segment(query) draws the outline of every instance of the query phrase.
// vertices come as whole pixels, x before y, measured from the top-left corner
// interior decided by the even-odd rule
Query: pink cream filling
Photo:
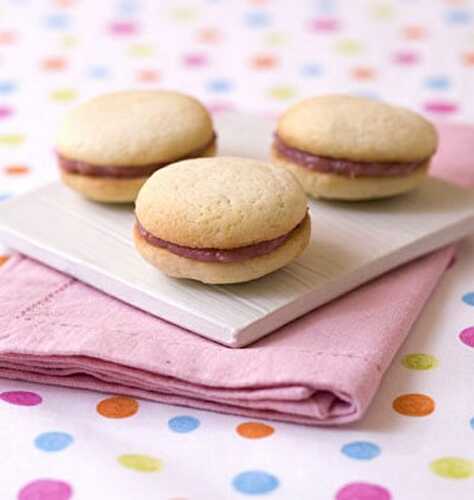
[[[138,232],[149,244],[166,250],[183,257],[203,262],[213,262],[226,263],[242,261],[271,253],[284,244],[290,237],[303,223],[306,217],[294,228],[289,232],[277,238],[246,246],[230,249],[200,248],[194,248],[175,244],[157,237],[148,232],[137,219],[136,223],[136,228]]]
[[[410,162],[398,163],[355,162],[348,160],[318,156],[286,145],[276,133],[274,136],[274,147],[279,154],[292,161],[308,169],[320,172],[340,175],[350,177],[372,176],[377,177],[402,176],[409,175],[425,163],[428,159]]]
[[[64,157],[58,152],[56,152],[57,157],[60,168],[64,171],[71,174],[76,174],[93,177],[100,177],[120,179],[129,179],[145,177],[152,175],[155,171],[173,162],[164,162],[147,165],[135,166],[96,165],[85,162]],[[216,140],[216,134],[214,133],[210,141],[204,146],[196,150],[181,158],[174,160],[177,161],[194,158],[201,156],[207,149],[213,145]]]

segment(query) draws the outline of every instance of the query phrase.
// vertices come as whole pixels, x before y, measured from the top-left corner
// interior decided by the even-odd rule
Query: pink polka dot
[[[440,114],[444,115],[454,113],[458,111],[458,107],[456,103],[445,101],[429,101],[424,104],[424,109],[428,112],[436,114]]]
[[[206,107],[210,111],[208,112],[215,113],[226,112],[235,110],[235,106],[230,102],[209,102]]]
[[[340,24],[338,20],[333,18],[317,18],[310,21],[310,25],[309,26],[311,31],[318,32],[324,32],[322,33],[330,32],[334,32],[340,29]]]
[[[4,119],[8,117],[13,114],[13,109],[9,107],[5,106],[0,106],[0,119]]]
[[[18,500],[67,500],[71,498],[72,494],[72,487],[67,483],[59,480],[43,479],[39,479],[26,484],[18,493]]]
[[[184,55],[183,59],[183,63],[188,66],[193,67],[200,67],[204,66],[208,64],[208,59],[206,55],[202,53],[192,53]]]
[[[137,33],[138,29],[136,25],[131,22],[119,21],[110,23],[108,29],[111,34],[120,36],[125,35],[132,35]]]
[[[409,51],[402,51],[395,53],[393,56],[393,62],[400,65],[404,65],[408,66],[410,65],[414,65],[418,63],[420,59],[417,53]]]
[[[459,338],[465,345],[469,347],[474,348],[474,327],[470,327],[461,331],[460,335],[459,333]]]
[[[11,404],[22,406],[34,406],[38,405],[42,402],[42,398],[39,394],[31,392],[23,391],[10,391],[6,392],[0,393],[0,399]]]
[[[360,482],[358,483],[349,483],[339,490],[336,495],[336,500],[391,500],[392,496],[386,488],[373,484]]]

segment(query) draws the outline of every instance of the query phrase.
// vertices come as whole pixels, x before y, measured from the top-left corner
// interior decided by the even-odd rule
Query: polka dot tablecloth
[[[26,500],[156,499],[165,500],[220,500],[252,497],[291,500],[333,499],[338,500],[473,500],[474,487],[474,239],[463,242],[458,255],[390,369],[366,417],[359,423],[343,428],[313,428],[234,417],[157,404],[125,397],[0,380],[0,498]],[[52,149],[54,131],[63,112],[84,98],[113,89],[166,87],[184,90],[201,98],[214,113],[236,109],[274,116],[296,100],[311,94],[335,91],[386,99],[412,107],[435,120],[474,121],[474,5],[467,0],[234,0],[141,0],[0,0],[0,201],[56,177]],[[3,249],[0,264],[7,258]]]

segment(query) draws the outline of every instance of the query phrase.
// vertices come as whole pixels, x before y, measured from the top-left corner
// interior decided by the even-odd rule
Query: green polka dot
[[[437,367],[439,363],[436,357],[428,354],[420,353],[412,353],[408,354],[402,358],[402,365],[409,369],[418,370],[429,370]]]
[[[125,467],[131,469],[142,472],[156,472],[161,470],[163,466],[162,462],[160,460],[148,455],[130,454],[126,454],[118,457],[118,462]]]
[[[296,95],[296,91],[293,87],[287,86],[276,86],[271,88],[269,92],[270,96],[274,98],[275,99],[282,100],[286,100],[291,98],[295,96]]]
[[[444,457],[431,462],[430,467],[433,472],[441,477],[453,479],[465,479],[474,475],[474,465],[472,461],[466,459],[454,457]]]

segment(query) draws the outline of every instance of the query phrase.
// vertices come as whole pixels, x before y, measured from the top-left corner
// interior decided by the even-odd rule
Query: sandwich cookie
[[[310,233],[310,220],[307,210],[307,199],[303,190],[293,175],[283,169],[255,160],[230,157],[185,160],[154,173],[140,190],[136,202],[136,223],[134,229],[134,239],[137,250],[148,261],[169,276],[194,279],[206,283],[220,284],[244,282],[261,277],[286,265],[302,253],[309,243]]]
[[[305,100],[288,109],[279,120],[272,148],[272,161],[276,164],[285,167],[296,176],[307,193],[314,197],[341,200],[363,200],[387,197],[408,191],[419,185],[426,177],[431,158],[437,149],[437,134],[433,125],[416,113],[404,108],[364,98],[340,95],[328,95]]]
[[[139,190],[148,177],[162,167],[181,159],[215,155],[216,139],[209,113],[199,101],[185,94],[167,91],[131,91],[101,95],[79,106],[67,115],[58,134],[56,151],[62,179],[65,184],[90,199],[102,202],[133,202]]]

